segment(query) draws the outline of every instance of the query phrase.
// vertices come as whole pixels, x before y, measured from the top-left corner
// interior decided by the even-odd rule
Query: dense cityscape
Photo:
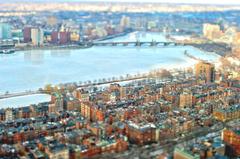
[[[240,29],[240,5],[206,5],[151,3],[77,2],[58,1],[48,2],[44,0],[24,1],[11,0],[0,4],[0,151],[0,158],[7,159],[68,159],[91,158],[97,159],[116,158],[121,158],[193,159],[236,159],[240,157]]]

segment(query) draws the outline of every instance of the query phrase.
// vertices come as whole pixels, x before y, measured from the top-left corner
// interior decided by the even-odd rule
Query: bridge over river
[[[114,42],[98,41],[95,41],[91,42],[83,42],[79,43],[79,45],[84,46],[92,47],[93,46],[157,46],[168,47],[183,46],[188,45],[190,44],[183,43],[169,42],[165,42],[149,41],[141,41],[131,42],[133,41],[129,42]]]

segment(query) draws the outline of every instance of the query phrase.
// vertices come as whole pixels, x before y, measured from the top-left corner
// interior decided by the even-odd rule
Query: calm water
[[[15,97],[3,99],[0,100],[0,109],[5,108],[14,108],[28,106],[32,104],[37,104],[43,102],[49,102],[51,100],[51,96],[46,94],[33,94],[35,95],[30,95],[18,97]]]
[[[49,83],[54,84],[69,82],[74,82],[98,79],[101,78],[107,78],[115,76],[145,72],[157,68],[185,67],[194,65],[195,61],[185,56],[183,51],[188,50],[188,53],[205,60],[216,61],[219,56],[212,53],[205,53],[192,47],[182,46],[184,47],[168,47],[164,48],[158,47],[144,47],[139,48],[131,46],[127,47],[121,46],[116,47],[95,47],[87,49],[71,50],[47,50],[23,51],[10,55],[0,55],[0,94],[7,92],[5,91],[13,92],[38,89]],[[110,40],[111,41],[135,41],[138,39],[141,41],[150,41],[154,40],[159,41],[167,41],[163,35],[155,33],[132,33],[128,35]]]

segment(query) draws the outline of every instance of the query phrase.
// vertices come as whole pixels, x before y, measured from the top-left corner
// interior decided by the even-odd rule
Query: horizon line
[[[141,1],[139,2],[135,1],[135,0],[130,2],[126,0],[119,1],[109,0],[71,0],[73,1],[65,0],[50,0],[52,1],[46,0],[9,0],[1,3],[20,3],[24,2],[35,3],[70,3],[121,3],[132,4],[136,3],[141,4],[159,4],[176,5],[199,5],[206,6],[204,5],[219,6],[233,6],[235,5],[240,6],[240,2],[236,3],[216,3],[196,2],[197,3],[189,2],[169,2],[160,1],[162,2],[152,0],[148,1]]]

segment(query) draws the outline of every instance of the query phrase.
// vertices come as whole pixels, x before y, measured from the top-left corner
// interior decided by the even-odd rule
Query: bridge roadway
[[[147,41],[139,42],[141,41],[131,42],[108,42],[100,41],[96,41],[94,42],[83,42],[79,43],[79,45],[86,46],[141,46],[145,45],[150,46],[166,46],[164,47],[169,46],[167,47],[171,46],[173,47],[176,46],[182,46],[189,45],[184,43],[168,42],[163,42],[151,41]]]

